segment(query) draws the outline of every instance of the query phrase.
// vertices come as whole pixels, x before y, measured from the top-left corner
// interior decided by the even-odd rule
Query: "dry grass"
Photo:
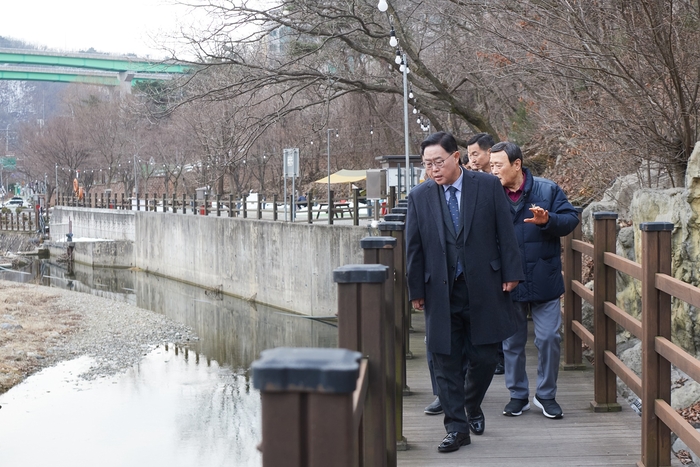
[[[79,330],[82,317],[79,313],[59,308],[56,304],[58,296],[47,288],[27,287],[20,284],[1,283],[0,288],[0,324],[5,328],[0,330],[0,393],[4,392],[31,374],[53,362],[51,353],[53,348],[65,341],[70,334]]]

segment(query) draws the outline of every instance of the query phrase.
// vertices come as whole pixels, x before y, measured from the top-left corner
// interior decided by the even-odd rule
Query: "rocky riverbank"
[[[0,393],[4,392],[30,375],[57,362],[86,355],[94,358],[94,364],[82,377],[91,378],[112,374],[125,370],[139,361],[143,355],[159,344],[170,343],[185,345],[197,339],[192,330],[184,325],[173,322],[162,315],[130,305],[91,295],[37,285],[0,281]]]

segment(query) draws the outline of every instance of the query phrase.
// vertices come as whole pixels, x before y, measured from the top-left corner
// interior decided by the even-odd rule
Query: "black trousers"
[[[478,413],[487,390],[491,383],[498,360],[498,343],[483,345],[472,345],[471,340],[471,326],[469,316],[469,300],[466,282],[462,279],[455,282],[450,298],[451,332],[451,354],[433,353],[433,365],[440,399],[444,412],[444,423],[447,432],[470,432],[466,413]],[[468,362],[465,375],[465,358]]]

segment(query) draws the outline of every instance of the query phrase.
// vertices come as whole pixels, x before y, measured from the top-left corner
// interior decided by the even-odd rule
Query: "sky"
[[[109,2],[92,0],[3,0],[0,10],[0,36],[24,41],[32,45],[70,52],[93,48],[97,51],[113,54],[123,54],[134,53],[141,57],[157,59],[166,58],[166,53],[158,49],[157,43],[164,40],[163,32],[172,34],[178,30],[183,18],[190,18],[185,8],[173,5],[172,0],[118,0]]]

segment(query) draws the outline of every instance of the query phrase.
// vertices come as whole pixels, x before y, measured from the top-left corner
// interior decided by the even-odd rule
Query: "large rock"
[[[697,260],[700,255],[700,143],[697,143],[689,161],[685,188],[678,188],[663,190],[642,189],[635,193],[629,209],[634,228],[634,258],[641,259],[641,234],[639,224],[646,222],[671,222],[674,226],[672,237],[672,275],[685,282],[695,286],[700,286],[700,265]],[[697,309],[674,299],[672,307],[672,340],[692,354],[697,356],[700,345],[700,324],[697,319]],[[639,281],[627,279],[619,284],[618,293],[618,303],[634,316],[640,316],[640,303],[638,299],[641,293]],[[629,257],[630,253],[622,252],[623,256]]]
[[[618,177],[604,193],[602,200],[592,203],[585,208],[582,213],[582,228],[583,238],[588,241],[592,241],[593,229],[593,214],[597,212],[616,212],[620,221],[625,221],[631,218],[630,208],[635,194],[639,189],[652,189],[656,190],[668,188],[672,186],[670,177],[657,169],[640,167],[637,173]]]

